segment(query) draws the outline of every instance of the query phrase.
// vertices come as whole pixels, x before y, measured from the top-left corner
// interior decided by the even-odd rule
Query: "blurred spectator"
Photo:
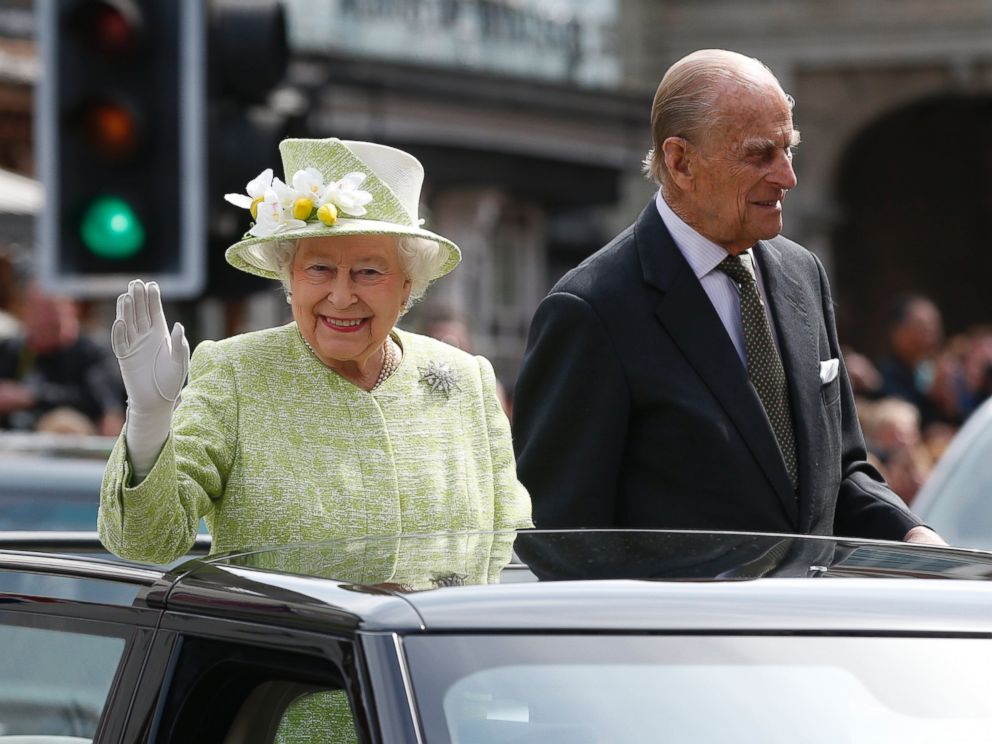
[[[856,397],[876,398],[879,393],[882,385],[882,376],[873,363],[864,355],[847,346],[842,346],[841,350],[845,365],[847,369],[853,392]]]
[[[925,425],[924,430],[941,423],[953,425],[956,429],[968,415],[964,409],[964,363],[968,342],[965,337],[958,335],[950,338],[934,359],[932,379],[927,395],[934,415]]]
[[[470,332],[467,324],[464,320],[445,310],[436,311],[429,319],[425,330],[427,335],[463,350],[472,353],[473,345]]]
[[[963,385],[961,392],[961,407],[965,415],[969,415],[992,394],[992,326],[976,326],[967,333],[968,342],[962,363]]]
[[[917,493],[931,471],[933,464],[926,449],[921,447],[903,447],[893,451],[883,463],[883,474],[890,488],[902,498],[907,505],[911,504]]]
[[[12,247],[2,247],[0,251],[0,338],[8,338],[17,334],[21,328],[15,314],[15,310],[17,303],[18,288],[21,283],[18,278],[17,261]]]
[[[892,450],[902,447],[919,445],[922,440],[919,411],[912,404],[897,398],[886,398],[876,401],[860,401],[859,407],[866,444],[871,451],[884,460]]]
[[[85,417],[95,433],[115,437],[122,427],[124,394],[115,359],[107,350],[79,334],[78,307],[70,298],[48,295],[32,282],[19,300],[17,312],[23,331],[16,336],[0,340],[0,428],[15,429],[79,430],[87,428],[81,425],[79,416]],[[75,412],[77,416],[64,412],[54,416],[48,415],[62,409]]]
[[[924,425],[939,418],[939,413],[928,396],[933,382],[935,360],[943,339],[943,326],[940,311],[932,301],[921,295],[910,295],[898,299],[890,309],[888,327],[888,356],[879,362],[878,369],[882,377],[880,397],[895,397],[912,403],[919,411]]]
[[[424,334],[460,349],[469,353],[474,353],[474,347],[470,330],[466,320],[450,308],[442,306],[433,308],[425,323]],[[496,384],[497,396],[506,415],[511,418],[511,407],[505,387],[497,377]]]
[[[35,431],[58,434],[87,435],[97,434],[96,426],[88,417],[73,408],[65,407],[58,407],[40,416],[36,422]]]
[[[932,422],[923,430],[924,444],[932,463],[936,464],[943,455],[959,428],[951,424],[943,422]]]
[[[880,465],[880,469],[888,484],[906,503],[910,503],[933,467],[933,460],[923,440],[919,410],[912,404],[899,398],[886,398],[876,401],[860,400],[857,405],[867,447]]]
[[[936,414],[933,421],[926,423],[925,435],[936,421],[959,426],[992,393],[992,328],[985,326],[976,326],[966,333],[953,336],[938,354],[934,362],[932,383],[927,396]]]

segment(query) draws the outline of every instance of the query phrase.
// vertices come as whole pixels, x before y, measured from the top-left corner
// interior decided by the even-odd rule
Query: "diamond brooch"
[[[454,390],[460,390],[454,371],[446,362],[430,361],[426,367],[418,366],[420,374],[419,381],[425,384],[433,392],[440,392],[447,396]]]

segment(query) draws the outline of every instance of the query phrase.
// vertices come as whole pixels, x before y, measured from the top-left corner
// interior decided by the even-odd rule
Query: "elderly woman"
[[[128,393],[127,423],[108,462],[102,490],[98,530],[103,542],[112,552],[130,559],[167,563],[190,550],[202,516],[213,538],[212,553],[342,536],[408,534],[460,529],[501,529],[530,526],[530,499],[516,477],[509,426],[496,395],[496,382],[490,362],[431,339],[395,328],[398,319],[432,281],[455,268],[461,257],[454,243],[421,227],[417,214],[423,168],[406,152],[372,143],[297,139],[280,144],[286,183],[266,171],[248,185],[248,195],[228,195],[228,200],[249,209],[255,222],[248,234],[225,253],[229,263],[242,270],[284,282],[294,321],[284,326],[199,345],[191,358],[181,325],[168,332],[157,285],[134,280],[119,300],[111,337]]]

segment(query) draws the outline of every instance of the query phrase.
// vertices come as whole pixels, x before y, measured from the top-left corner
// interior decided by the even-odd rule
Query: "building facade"
[[[608,240],[625,210],[632,172],[641,203],[653,189],[637,172],[649,139],[646,125],[651,101],[624,89],[621,52],[616,37],[619,6],[614,0],[560,2],[483,0],[341,0],[319,4],[287,0],[290,38],[295,60],[290,76],[311,102],[306,124],[310,135],[369,140],[404,148],[422,160],[427,174],[423,200],[428,227],[455,240],[463,252],[462,266],[439,282],[403,322],[415,329],[437,316],[456,316],[470,325],[475,351],[490,358],[503,382],[511,386],[521,358],[532,313],[554,280]]]
[[[920,292],[931,296],[942,309],[950,333],[992,319],[984,285],[992,274],[992,253],[988,245],[992,216],[992,155],[988,135],[992,109],[992,3],[988,0],[952,0],[936,3],[914,0],[791,0],[787,2],[720,0],[623,1],[620,35],[625,41],[625,82],[632,88],[649,89],[673,60],[697,48],[727,48],[757,57],[769,65],[796,100],[794,118],[803,140],[794,160],[800,185],[790,194],[785,207],[785,233],[821,256],[832,278],[842,339],[873,354],[883,347],[885,308],[899,294]]]
[[[795,120],[804,137],[795,162],[800,185],[787,198],[785,233],[821,256],[833,281],[843,339],[872,355],[881,349],[885,305],[902,292],[922,292],[936,299],[952,332],[989,318],[983,282],[992,274],[992,252],[984,246],[992,213],[992,152],[986,135],[992,114],[992,0],[880,0],[870,3],[853,0],[462,0],[285,0],[292,56],[288,85],[304,95],[306,135],[366,139],[402,147],[422,159],[427,173],[423,202],[429,226],[457,241],[464,253],[463,266],[436,286],[406,321],[413,329],[442,309],[465,318],[473,331],[477,351],[492,358],[501,377],[512,386],[531,315],[553,281],[636,217],[654,190],[639,169],[649,143],[648,121],[651,98],[662,73],[674,60],[694,49],[720,46],[756,56],[768,64],[796,100]],[[31,176],[31,92],[38,73],[32,50],[32,0],[0,0],[0,167]],[[270,297],[248,321],[256,326],[273,322],[287,307]]]

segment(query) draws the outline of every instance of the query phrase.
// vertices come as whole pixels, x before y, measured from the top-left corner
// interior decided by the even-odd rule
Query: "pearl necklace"
[[[380,387],[396,370],[401,360],[401,355],[394,341],[388,335],[383,347],[383,363],[375,383],[369,390],[369,392],[373,391]],[[319,358],[307,340],[300,334],[301,340],[314,357]]]
[[[383,350],[383,363],[376,381],[370,390],[370,392],[375,390],[381,386],[395,371],[398,366],[399,359],[394,349],[395,345],[391,338],[387,336]]]

